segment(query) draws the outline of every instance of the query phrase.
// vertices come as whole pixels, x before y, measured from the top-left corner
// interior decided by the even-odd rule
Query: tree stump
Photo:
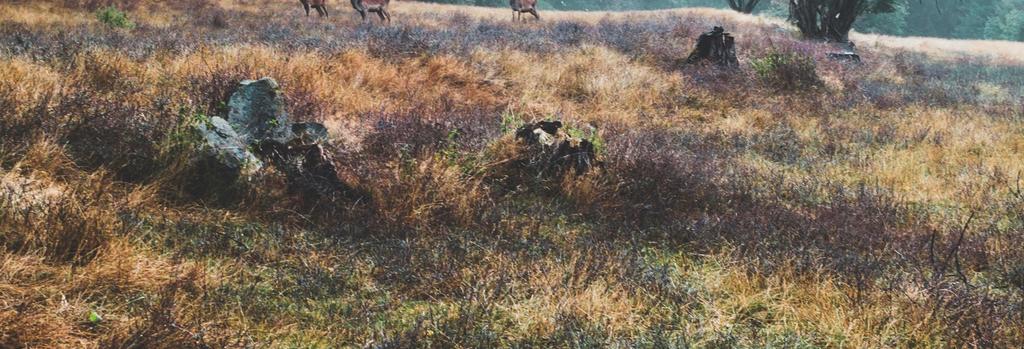
[[[335,164],[331,161],[327,150],[331,145],[328,138],[326,127],[318,123],[309,122],[305,123],[293,123],[290,127],[294,137],[285,144],[272,139],[266,139],[255,145],[255,151],[270,162],[274,167],[284,174],[291,189],[305,196],[332,200],[344,197],[354,193],[353,189],[348,186],[339,179]]]
[[[730,34],[725,32],[724,28],[719,26],[715,26],[712,31],[706,32],[700,35],[695,48],[686,60],[687,64],[694,64],[704,61],[709,61],[719,66],[728,67],[735,67],[739,65],[735,50],[734,39]]]
[[[837,48],[839,52],[830,52],[826,54],[829,59],[846,63],[861,63],[861,57],[856,52],[856,45],[851,41],[832,45]]]
[[[541,168],[541,173],[546,173],[550,175],[561,175],[571,170],[577,175],[582,175],[601,164],[596,160],[596,150],[594,144],[585,139],[573,137],[559,130],[564,126],[560,121],[542,121],[534,123],[529,123],[520,127],[516,132],[516,139],[525,143],[533,150],[524,163],[529,167]]]

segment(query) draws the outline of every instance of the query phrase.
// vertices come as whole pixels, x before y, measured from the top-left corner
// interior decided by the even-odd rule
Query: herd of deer
[[[391,22],[391,16],[388,10],[388,6],[391,0],[351,0],[352,6],[359,14],[364,22],[367,18],[367,13],[377,13],[382,22]],[[538,21],[540,18],[536,9],[537,0],[510,0],[510,6],[513,11],[513,21],[522,20],[522,14],[527,13],[532,14]],[[316,10],[320,17],[329,17],[326,5],[326,0],[300,0],[303,6],[307,16],[309,16],[311,8]]]

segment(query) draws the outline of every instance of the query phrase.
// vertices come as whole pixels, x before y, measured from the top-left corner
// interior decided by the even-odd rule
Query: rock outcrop
[[[189,179],[194,182],[212,184],[204,187],[229,187],[259,175],[269,165],[285,175],[288,185],[306,195],[335,197],[347,191],[348,187],[338,179],[336,168],[328,155],[326,148],[330,147],[328,132],[324,125],[312,122],[292,123],[285,111],[284,96],[275,80],[271,78],[263,78],[259,80],[244,80],[228,102],[229,111],[227,120],[216,116],[192,125],[199,142],[200,158],[194,160],[200,178]]]
[[[199,122],[193,127],[202,144],[199,150],[217,164],[221,165],[224,171],[237,173],[241,175],[251,175],[263,169],[263,162],[247,149],[249,145],[244,142],[244,138],[240,137],[224,118],[214,116],[210,118],[208,122]]]
[[[232,95],[228,103],[229,110],[228,121],[235,128],[246,143],[254,143],[265,140],[270,139],[286,144],[291,138],[291,124],[285,111],[284,97],[277,82],[273,78],[266,77],[258,80],[246,80],[241,82],[239,87]]]

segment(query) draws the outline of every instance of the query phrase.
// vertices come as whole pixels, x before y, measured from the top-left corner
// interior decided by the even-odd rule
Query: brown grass
[[[138,27],[116,30],[96,22],[93,2],[19,2],[0,5],[0,226],[0,347],[670,347],[1014,347],[1023,342],[1024,271],[1024,201],[1020,189],[1024,148],[1022,64],[1005,54],[1015,44],[985,42],[966,57],[935,44],[921,51],[911,39],[858,39],[866,63],[853,67],[824,59],[825,45],[800,40],[779,21],[705,9],[615,13],[547,13],[543,22],[512,24],[506,10],[397,2],[392,25],[362,24],[340,3],[330,19],[304,18],[296,3],[271,1],[190,1],[173,4],[118,0]],[[286,93],[287,110],[294,119],[327,124],[340,178],[360,195],[323,201],[289,190],[282,175],[270,172],[226,200],[191,195],[180,132],[192,116],[226,114],[224,103],[239,80],[275,76]],[[602,166],[583,176],[553,174],[528,161],[531,149],[514,141],[513,130],[525,121],[562,119],[568,132],[595,141]],[[737,35],[742,67],[732,74],[681,63],[697,34],[719,23]],[[780,89],[788,65],[758,75],[751,63],[775,53],[807,57],[819,84]]]

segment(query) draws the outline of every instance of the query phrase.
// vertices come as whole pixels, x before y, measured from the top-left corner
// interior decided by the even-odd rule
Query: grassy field
[[[0,10],[0,347],[197,348],[244,347],[536,347],[749,348],[1018,347],[1024,344],[1024,75],[1021,44],[856,36],[865,64],[851,65],[825,60],[826,44],[802,41],[784,22],[707,9],[614,13],[541,13],[541,22],[511,23],[511,11],[395,1],[392,25],[362,24],[346,4],[331,2],[331,18],[304,17],[296,1],[175,0],[4,1]],[[265,76],[280,81],[291,117],[328,125],[340,179],[365,194],[358,199],[320,199],[290,191],[278,173],[259,177],[231,201],[193,194],[174,140],[190,117],[227,114],[225,103],[239,81]],[[596,143],[602,167],[583,176],[540,176],[515,161],[524,151],[511,134],[524,121],[556,119]],[[721,24],[736,36],[741,68],[735,72],[682,64],[700,33]],[[97,11],[113,1],[130,20],[119,28],[98,21]]]

